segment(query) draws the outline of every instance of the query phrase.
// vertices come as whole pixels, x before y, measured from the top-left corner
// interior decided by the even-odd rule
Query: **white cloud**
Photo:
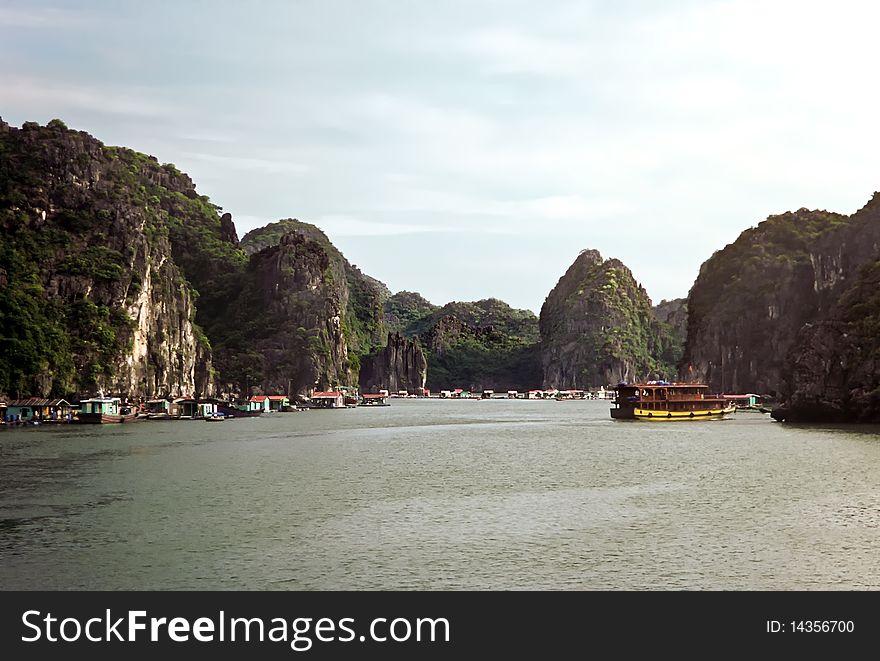
[[[513,27],[493,27],[477,31],[465,36],[461,44],[462,48],[476,56],[481,70],[489,74],[523,73],[548,75],[554,77],[576,75],[595,64],[595,59],[587,41],[567,41],[560,36],[546,37]]]
[[[396,223],[373,221],[351,216],[339,215],[326,215],[313,219],[312,223],[319,227],[330,236],[389,236],[409,234],[417,234],[435,232],[450,232],[452,228],[439,225]]]
[[[293,161],[258,158],[243,156],[228,156],[215,154],[194,152],[182,152],[182,156],[189,159],[200,161],[232,169],[251,170],[271,174],[302,175],[311,171],[311,166]]]
[[[0,101],[5,109],[42,115],[48,109],[52,116],[60,117],[72,111],[83,110],[137,117],[167,117],[175,114],[175,105],[158,99],[156,90],[141,86],[97,85],[77,84],[46,77],[37,77],[0,73]]]
[[[743,0],[654,3],[517,2],[440,4],[414,1],[397,8],[351,3],[345,16],[318,3],[278,4],[270,22],[284,43],[238,28],[245,9],[180,12],[169,2],[136,11],[122,4],[117,12],[133,29],[103,32],[99,44],[84,44],[80,32],[53,31],[53,49],[38,42],[0,41],[0,57],[13,62],[16,77],[0,73],[0,100],[5,120],[74,115],[94,123],[78,127],[179,163],[210,196],[235,215],[240,231],[293,215],[322,226],[331,238],[347,236],[349,257],[366,265],[388,236],[428,255],[467,241],[505,243],[505,259],[542,269],[550,287],[567,266],[567,248],[595,247],[651,277],[644,284],[656,299],[685,294],[702,259],[769,214],[803,206],[855,211],[878,186],[876,108],[880,106],[880,87],[875,85],[875,32],[880,6],[848,0],[833,3]],[[43,27],[87,18],[78,12],[57,15],[34,0],[33,7],[0,10],[0,26]],[[485,295],[522,297],[520,285],[492,281]],[[639,243],[659,228],[671,239],[666,247]],[[204,37],[206,20],[215,34],[235,34],[234,44]],[[427,264],[412,278],[435,278]],[[424,283],[416,279],[403,287],[417,289]]]
[[[86,26],[92,24],[92,18],[80,12],[50,7],[0,7],[0,27],[27,28],[66,29]]]

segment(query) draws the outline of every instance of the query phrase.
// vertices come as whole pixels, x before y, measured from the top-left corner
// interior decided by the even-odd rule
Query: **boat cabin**
[[[121,415],[121,402],[120,398],[91,398],[93,399],[81,400],[79,406],[79,413],[84,414],[107,415]]]
[[[362,395],[360,403],[361,406],[381,406],[386,405],[386,396],[382,394],[377,393],[377,394],[368,393]]]

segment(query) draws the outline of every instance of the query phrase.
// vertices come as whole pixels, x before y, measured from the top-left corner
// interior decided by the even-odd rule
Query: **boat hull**
[[[137,421],[137,415],[134,413],[123,415],[118,415],[95,413],[79,413],[74,422],[81,424],[109,424],[128,423]]]
[[[650,421],[693,420],[720,419],[735,412],[735,407],[729,407],[712,409],[688,411],[677,411],[649,410],[637,408],[611,408],[611,417],[615,419],[643,420]]]

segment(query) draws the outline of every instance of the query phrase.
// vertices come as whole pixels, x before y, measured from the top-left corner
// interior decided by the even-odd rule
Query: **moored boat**
[[[615,389],[616,393],[615,406],[610,410],[612,418],[619,419],[652,420],[677,420],[714,419],[721,418],[734,412],[736,406],[721,395],[711,394],[707,385],[697,384],[668,383],[664,381],[653,381],[640,384],[620,384]]]
[[[106,398],[100,397],[81,401],[79,410],[73,422],[84,424],[104,424],[133,422],[137,420],[137,414],[129,408],[122,406],[120,398]]]

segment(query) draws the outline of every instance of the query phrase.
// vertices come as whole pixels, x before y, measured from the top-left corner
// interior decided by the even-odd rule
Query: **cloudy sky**
[[[771,214],[806,207],[853,213],[880,187],[876,26],[880,9],[875,3],[769,0],[634,2],[375,0],[68,2],[0,0],[0,116],[13,125],[58,117],[110,144],[126,145],[175,164],[194,178],[200,191],[233,214],[240,234],[279,218],[294,217],[318,224],[353,263],[396,290],[417,290],[435,303],[496,297],[537,312],[549,290],[584,247],[627,263],[654,301],[686,295],[704,259]]]

